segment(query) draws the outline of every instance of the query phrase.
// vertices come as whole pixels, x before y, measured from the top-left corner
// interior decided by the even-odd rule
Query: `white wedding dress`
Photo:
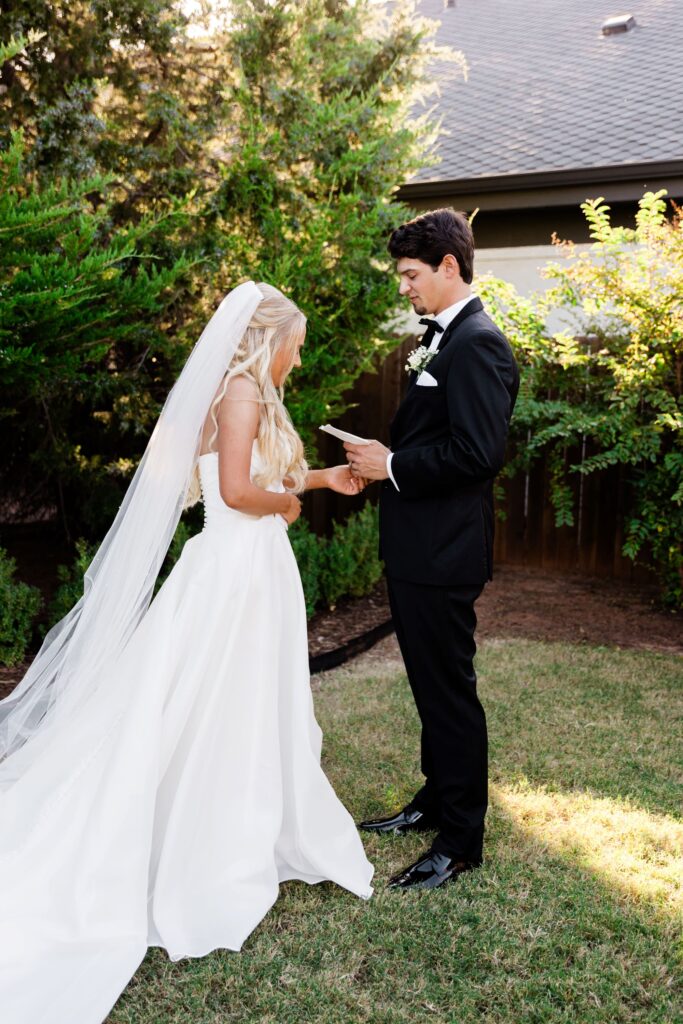
[[[0,1019],[3,1024],[101,1024],[151,945],[163,946],[172,959],[201,956],[220,946],[237,951],[277,898],[279,883],[292,878],[314,883],[329,879],[360,897],[370,897],[372,872],[353,822],[320,767],[321,733],[314,716],[309,680],[305,607],[299,573],[282,516],[251,517],[225,506],[218,488],[218,455],[211,453],[199,457],[205,513],[205,529],[186,543],[181,556],[95,698],[81,707],[67,726],[45,727],[12,757],[17,758],[17,781],[0,794]],[[258,450],[253,446],[252,476],[258,467]]]

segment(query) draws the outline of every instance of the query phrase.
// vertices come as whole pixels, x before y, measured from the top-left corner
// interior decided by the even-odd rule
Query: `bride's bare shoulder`
[[[212,403],[210,411],[203,426],[201,453],[215,451],[217,438],[229,436],[234,439],[235,434],[256,437],[260,415],[258,386],[253,379],[241,374],[227,380],[224,378]]]
[[[254,380],[242,374],[231,377],[225,388],[224,397],[233,401],[259,401],[260,395],[258,386]]]

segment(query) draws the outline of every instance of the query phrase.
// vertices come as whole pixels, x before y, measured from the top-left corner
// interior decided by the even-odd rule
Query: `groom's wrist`
[[[391,481],[397,491],[401,491],[396,481],[394,474],[392,470],[392,463],[394,452],[389,451],[387,455],[386,462],[386,466],[387,476]]]

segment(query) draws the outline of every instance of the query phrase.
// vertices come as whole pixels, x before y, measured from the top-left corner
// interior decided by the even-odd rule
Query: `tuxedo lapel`
[[[484,307],[479,297],[475,296],[459,312],[446,328],[441,336],[439,345],[435,353],[434,359],[440,354],[453,337],[459,326],[472,314],[482,311]],[[417,373],[411,372],[407,389],[404,398],[390,424],[390,442],[394,445],[396,428],[404,413],[407,398],[416,387]]]
[[[444,330],[441,336],[439,343],[435,352],[435,356],[439,354],[443,350],[457,328],[468,316],[476,312],[483,310],[483,304],[476,295],[472,300],[467,303]],[[412,390],[419,375],[419,373],[412,371],[409,378],[408,392]]]

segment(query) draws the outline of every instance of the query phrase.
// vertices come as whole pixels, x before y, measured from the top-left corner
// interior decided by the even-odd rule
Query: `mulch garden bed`
[[[585,576],[577,573],[559,574],[537,569],[501,565],[496,570],[495,579],[487,585],[476,606],[478,618],[477,637],[515,637],[645,649],[668,653],[683,653],[683,614],[662,611],[656,604],[657,589],[619,581]],[[340,602],[334,610],[319,611],[309,622],[309,651],[314,656],[341,645],[390,618],[386,585],[383,579],[367,597]]]

